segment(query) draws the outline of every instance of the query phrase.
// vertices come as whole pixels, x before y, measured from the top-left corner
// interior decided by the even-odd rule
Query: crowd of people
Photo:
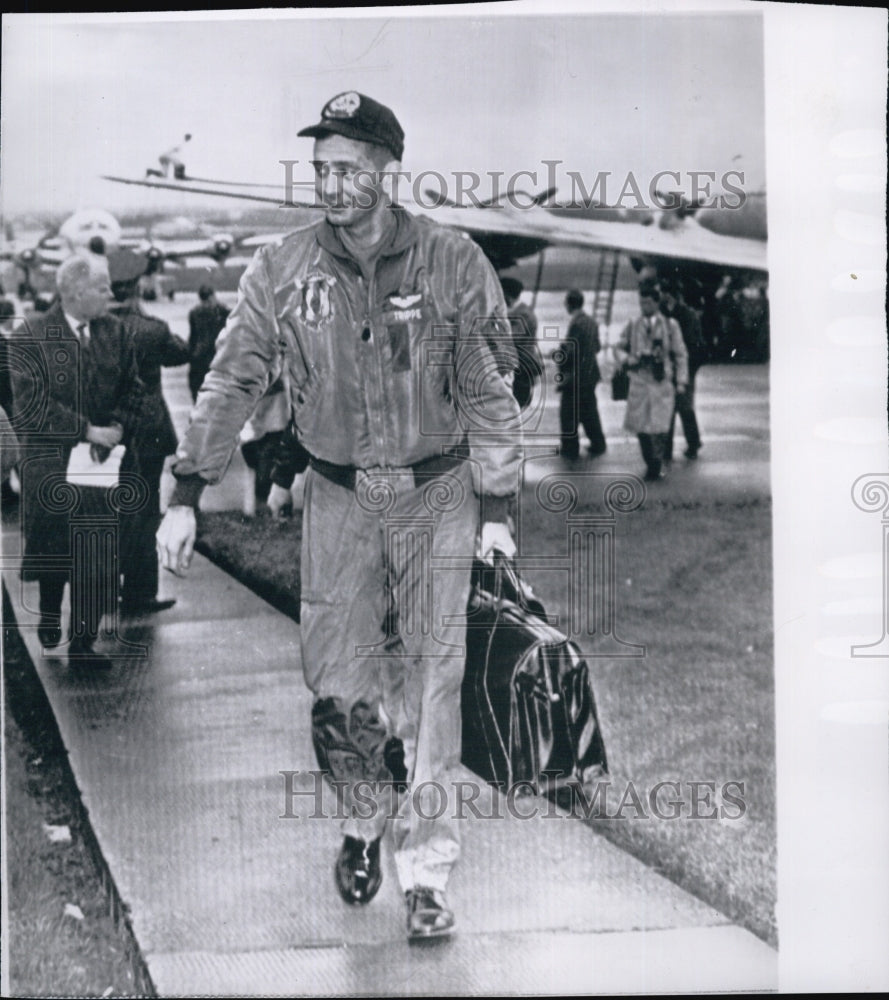
[[[160,521],[160,483],[165,464],[179,443],[162,389],[161,368],[189,365],[191,383],[205,375],[228,311],[215,303],[212,288],[202,288],[190,345],[171,332],[167,323],[146,314],[139,297],[139,282],[147,267],[147,259],[127,249],[74,251],[57,269],[55,295],[46,307],[16,314],[16,304],[5,296],[0,301],[0,404],[3,507],[19,511],[24,546],[21,575],[24,581],[37,581],[39,594],[38,636],[45,650],[65,646],[71,667],[108,670],[113,660],[95,648],[102,618],[158,613],[173,607],[175,599],[158,599],[159,567],[155,535]],[[116,527],[112,546],[76,536],[77,528],[110,516]],[[62,633],[62,607],[67,585],[71,620],[67,637]]]
[[[606,454],[607,448],[596,392],[602,379],[601,362],[628,374],[629,385],[623,428],[638,437],[645,468],[644,478],[651,482],[663,479],[672,460],[675,427],[678,416],[686,441],[685,458],[697,459],[702,443],[694,406],[695,375],[709,354],[702,332],[700,313],[685,301],[680,280],[670,277],[659,281],[655,275],[644,275],[638,286],[639,314],[624,325],[614,346],[603,347],[597,322],[584,309],[584,294],[576,289],[569,290],[564,301],[568,319],[565,337],[552,353],[554,387],[559,395],[559,455],[571,463],[581,456],[582,431],[587,440],[587,454],[594,459]],[[532,309],[521,300],[524,285],[517,279],[505,276],[501,280],[519,363],[512,389],[523,411],[531,404],[536,385],[547,376],[536,336],[538,321]]]
[[[180,576],[188,570],[196,535],[195,510],[205,487],[221,480],[238,446],[255,472],[255,504],[282,512],[295,474],[305,471],[300,632],[305,682],[315,698],[309,721],[318,762],[343,802],[342,842],[333,867],[336,890],[347,904],[363,907],[374,898],[382,879],[381,838],[389,820],[410,940],[449,935],[456,923],[444,892],[460,851],[459,824],[403,801],[393,813],[391,798],[405,784],[445,786],[460,757],[460,689],[464,667],[446,623],[460,621],[467,607],[472,560],[515,555],[514,516],[523,459],[522,419],[548,375],[537,335],[537,320],[516,279],[499,279],[479,246],[450,229],[414,216],[390,200],[384,178],[398,173],[405,133],[391,110],[363,94],[337,94],[300,135],[311,138],[324,219],[258,252],[241,283],[237,304],[231,313],[204,287],[190,316],[188,344],[144,311],[136,291],[146,262],[128,251],[75,253],[58,268],[56,298],[48,310],[22,321],[4,347],[15,353],[0,402],[15,431],[24,547],[22,575],[40,586],[39,639],[50,651],[67,641],[70,666],[107,669],[113,662],[95,647],[102,615],[160,613],[175,602],[158,598],[158,564]],[[702,447],[694,409],[694,375],[703,358],[699,321],[676,285],[647,282],[639,287],[639,315],[626,324],[612,353],[630,375],[624,427],[638,436],[649,481],[662,478],[678,413],[692,460]],[[596,394],[602,376],[600,331],[578,290],[566,294],[566,335],[552,356],[559,399],[559,453],[567,463],[579,461],[582,430],[594,460],[608,451]],[[100,559],[72,543],[71,526],[78,517],[111,509],[119,515],[120,543]],[[186,364],[194,406],[184,438],[179,442],[161,388],[161,369]],[[389,545],[390,518],[430,531],[428,543]],[[81,477],[109,469],[135,496],[115,509],[115,490]],[[436,345],[448,363],[430,364],[427,332],[437,317],[458,317],[452,326],[435,326]],[[159,480],[173,454],[174,491],[161,521]],[[422,602],[431,557],[452,565]],[[71,595],[71,633],[62,636],[62,602],[67,583]],[[382,798],[369,815],[360,783],[370,782]],[[82,464],[78,487],[67,501],[74,455]]]

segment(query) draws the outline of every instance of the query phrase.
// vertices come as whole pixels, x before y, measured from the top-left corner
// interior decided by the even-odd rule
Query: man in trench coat
[[[667,439],[673,419],[676,393],[684,393],[688,383],[688,357],[681,331],[676,321],[659,312],[660,291],[655,283],[643,282],[639,289],[640,315],[627,323],[615,351],[618,361],[627,360],[630,376],[630,383],[624,425],[626,430],[637,434],[646,468],[645,481],[656,481],[664,477],[663,467]]]

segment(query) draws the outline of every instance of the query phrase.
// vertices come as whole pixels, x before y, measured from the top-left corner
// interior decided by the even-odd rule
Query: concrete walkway
[[[4,529],[3,577],[26,643],[51,702],[89,816],[157,992],[162,996],[459,995],[762,991],[777,989],[777,952],[573,819],[510,817],[488,786],[477,802],[483,817],[464,822],[464,852],[448,891],[459,922],[455,938],[435,945],[408,946],[405,938],[403,905],[388,853],[382,890],[369,907],[355,910],[342,904],[333,887],[332,864],[340,842],[336,820],[311,818],[314,797],[296,796],[287,820],[283,771],[299,771],[294,787],[310,792],[308,773],[315,766],[308,723],[310,704],[299,664],[298,626],[198,555],[185,582],[164,574],[162,595],[179,599],[174,610],[130,624],[99,644],[107,653],[128,653],[105,675],[77,674],[62,656],[44,656],[37,640],[37,589],[17,579],[18,531]],[[336,804],[324,792],[323,810],[332,815]]]

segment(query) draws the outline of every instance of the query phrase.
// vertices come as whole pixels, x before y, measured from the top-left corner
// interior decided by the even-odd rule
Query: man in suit
[[[85,253],[72,256],[57,269],[57,300],[47,312],[22,323],[9,347],[18,355],[13,366],[13,424],[21,446],[23,554],[22,578],[39,582],[40,612],[38,636],[47,650],[62,643],[61,614],[65,583],[71,582],[71,632],[68,655],[70,665],[105,669],[112,665],[109,658],[93,649],[102,615],[115,610],[110,600],[117,597],[115,543],[108,550],[101,526],[115,523],[108,489],[67,484],[68,463],[75,445],[88,443],[93,462],[106,462],[112,449],[133,432],[140,403],[141,384],[137,373],[133,343],[120,321],[109,314],[110,285],[106,258]],[[71,516],[79,518],[84,533],[76,538]],[[89,524],[98,525],[95,536],[88,536]]]
[[[10,375],[8,341],[12,334],[15,320],[15,308],[12,302],[4,297],[0,296],[0,418],[3,428],[0,438],[0,499],[4,508],[18,505],[18,495],[12,484],[12,480],[17,458],[17,443],[9,421],[12,405],[12,383]]]
[[[12,334],[15,318],[15,308],[13,303],[4,297],[0,297],[0,406],[8,415],[11,409],[12,389],[8,360],[7,340]]]
[[[160,482],[166,457],[175,452],[178,442],[170,414],[162,393],[161,368],[183,365],[189,361],[188,347],[182,339],[174,335],[166,323],[143,312],[138,300],[138,284],[147,267],[146,259],[126,250],[119,250],[109,256],[109,267],[112,293],[118,305],[112,308],[112,314],[119,318],[133,340],[138,373],[144,389],[139,419],[121,465],[121,471],[141,476],[148,491],[148,503],[123,518],[122,525],[120,564],[122,578],[121,612],[126,615],[164,611],[176,604],[174,599],[159,600],[157,596],[159,577],[155,535],[160,522]]]
[[[566,338],[557,352],[557,388],[561,395],[560,407],[561,455],[571,460],[579,458],[579,441],[578,428],[582,425],[589,439],[589,453],[594,458],[603,454],[607,449],[597,405],[595,390],[601,377],[597,360],[600,344],[597,323],[583,311],[584,297],[579,290],[569,290],[564,303],[570,319]]]
[[[520,280],[509,277],[503,277],[501,283],[518,359],[518,365],[512,387],[512,392],[521,409],[525,409],[531,401],[535,384],[544,371],[543,361],[537,341],[538,320],[532,309],[520,300],[524,287]]]
[[[664,315],[673,319],[678,323],[688,356],[688,382],[684,392],[677,392],[675,398],[675,411],[665,443],[664,461],[668,462],[672,460],[675,419],[677,413],[681,421],[687,446],[685,456],[691,460],[697,459],[702,443],[694,407],[694,389],[696,372],[706,359],[707,353],[699,314],[685,302],[679,282],[675,279],[669,278],[661,282],[660,310]]]
[[[214,358],[217,336],[225,326],[230,311],[216,300],[214,289],[208,285],[202,285],[199,290],[200,303],[189,312],[189,352],[190,356],[189,385],[194,401]]]

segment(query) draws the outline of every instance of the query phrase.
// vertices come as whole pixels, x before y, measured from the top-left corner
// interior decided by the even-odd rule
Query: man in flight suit
[[[315,696],[311,726],[319,765],[339,786],[345,812],[344,839],[334,870],[338,892],[348,904],[365,904],[375,896],[382,878],[379,851],[389,808],[362,809],[357,796],[372,787],[378,803],[405,786],[392,827],[396,867],[406,903],[409,940],[450,934],[455,923],[444,892],[460,847],[452,793],[442,814],[436,788],[452,789],[446,774],[460,757],[460,691],[464,665],[462,628],[443,623],[466,613],[472,555],[490,559],[497,548],[512,556],[515,550],[508,523],[521,463],[520,415],[506,374],[515,370],[516,358],[500,282],[478,246],[456,231],[413,216],[395,204],[387,186],[400,166],[404,134],[392,110],[363,95],[348,91],[329,100],[318,123],[299,132],[314,139],[315,186],[326,216],[258,252],[241,283],[238,302],[223,332],[173,467],[178,483],[158,538],[164,565],[180,573],[189,565],[195,536],[194,510],[203,485],[219,480],[238,441],[238,433],[284,358],[294,428],[310,459],[303,512],[301,638],[304,679]]]

